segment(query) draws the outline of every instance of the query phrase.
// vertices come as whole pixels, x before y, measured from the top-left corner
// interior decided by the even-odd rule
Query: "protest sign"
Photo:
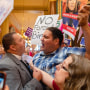
[[[45,31],[47,27],[56,27],[56,25],[59,15],[55,14],[57,15],[46,15],[38,16],[38,17],[35,23],[32,34],[31,43],[34,44],[40,44],[41,43],[40,40],[44,31]]]
[[[32,35],[32,33],[33,29],[29,27],[28,27],[25,33],[25,34],[27,37],[31,37]]]
[[[63,19],[63,32],[70,36],[73,40],[74,40],[76,33],[78,25],[78,21],[77,18],[78,14],[78,10],[85,4],[86,4],[88,0],[63,0],[63,15],[62,13]]]
[[[12,10],[13,8],[13,4],[14,0],[0,0],[0,26],[6,18]]]
[[[57,20],[56,27],[59,28],[61,24],[61,20]]]

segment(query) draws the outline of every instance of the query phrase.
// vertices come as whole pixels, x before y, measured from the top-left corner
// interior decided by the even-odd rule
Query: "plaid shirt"
[[[73,47],[63,47],[65,48],[60,48],[55,51],[49,55],[45,55],[43,51],[41,51],[41,52],[36,54],[33,58],[33,64],[40,69],[46,72],[52,76],[53,78],[54,76],[54,74],[56,70],[56,65],[57,65],[64,61],[64,59],[66,59],[68,55],[68,54],[72,54],[70,53],[84,56],[86,49],[85,48]]]

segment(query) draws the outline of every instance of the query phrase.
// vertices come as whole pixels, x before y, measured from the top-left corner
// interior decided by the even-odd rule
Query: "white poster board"
[[[38,16],[38,17],[35,23],[32,34],[31,43],[32,44],[40,44],[41,43],[40,38],[41,38],[43,33],[46,29],[48,27],[56,27],[56,25],[59,15],[55,14],[56,15],[46,15]]]
[[[13,8],[13,6],[14,0],[0,0],[0,26],[6,18],[12,10]]]

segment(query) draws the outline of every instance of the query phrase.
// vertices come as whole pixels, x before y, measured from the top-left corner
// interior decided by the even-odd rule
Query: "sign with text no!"
[[[56,27],[56,25],[59,15],[55,14],[56,15],[46,15],[38,16],[38,17],[35,23],[32,34],[31,43],[34,44],[41,44],[41,41],[40,40],[44,31],[47,29],[45,28],[52,27]]]

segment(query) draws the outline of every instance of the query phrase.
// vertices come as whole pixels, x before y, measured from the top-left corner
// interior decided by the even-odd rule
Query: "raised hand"
[[[80,27],[81,26],[88,25],[88,20],[90,12],[90,5],[86,5],[82,7],[79,11],[77,19],[78,19]]]

